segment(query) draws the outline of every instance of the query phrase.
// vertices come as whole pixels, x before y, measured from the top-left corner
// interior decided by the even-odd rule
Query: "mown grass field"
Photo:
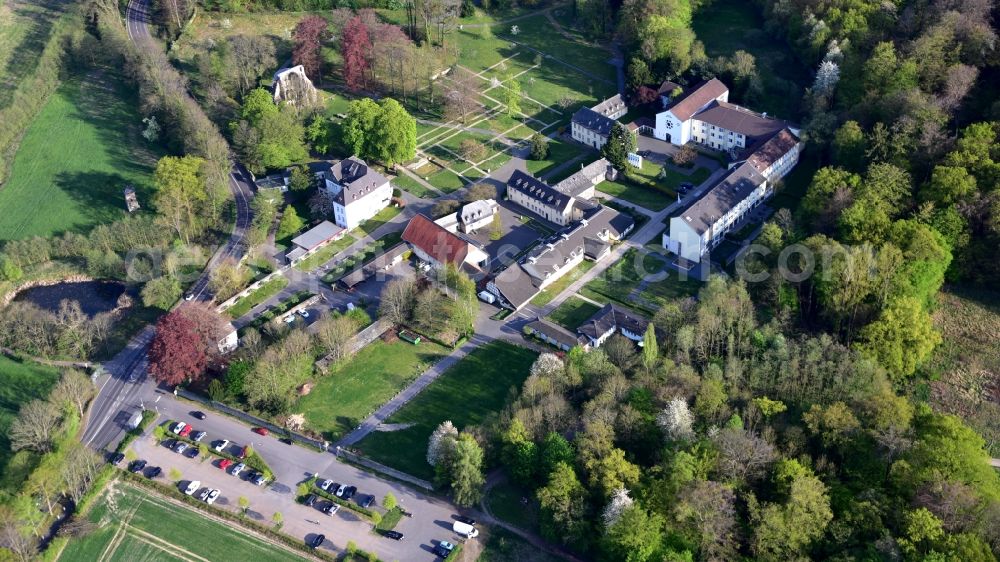
[[[549,285],[529,301],[536,306],[542,306],[546,305],[557,295],[567,288],[568,286],[581,277],[587,272],[594,267],[595,262],[584,260],[568,273]]]
[[[0,474],[5,478],[11,476],[15,470],[9,470],[13,456],[8,435],[10,426],[22,405],[32,400],[45,398],[59,379],[59,371],[54,368],[34,363],[16,361],[0,354]]]
[[[307,427],[322,433],[326,439],[332,441],[354,428],[366,417],[392,397],[431,365],[447,354],[449,350],[432,342],[423,341],[417,346],[400,340],[390,343],[378,340],[364,348],[351,358],[317,380],[311,392],[298,400],[292,411],[305,414]]]
[[[175,504],[148,492],[118,481],[113,481],[106,492],[89,513],[88,518],[98,525],[98,529],[85,537],[69,542],[58,559],[65,562],[90,561],[124,562],[162,560],[253,560],[257,562],[303,561],[307,559],[294,552],[261,540],[239,528],[207,518],[192,508]]]
[[[118,78],[106,72],[96,73],[66,81],[51,98],[26,131],[13,162],[10,179],[0,189],[0,240],[19,239],[35,235],[48,236],[65,231],[85,232],[95,225],[112,221],[125,215],[122,189],[129,183],[136,187],[140,204],[148,209],[153,192],[152,171],[159,154],[141,137],[142,123],[131,94]]]
[[[433,430],[443,421],[450,420],[460,430],[483,421],[488,415],[501,409],[507,400],[511,388],[519,388],[528,375],[536,355],[534,351],[501,341],[496,341],[476,349],[449,369],[411,401],[388,419],[386,423],[413,423],[409,428],[392,432],[373,432],[357,445],[364,454],[379,462],[421,478],[429,479],[433,478],[433,469],[426,461],[426,443]]]
[[[637,309],[643,313],[651,316],[663,305],[675,300],[695,295],[702,285],[695,279],[681,279],[677,272],[668,268],[664,270],[665,259],[662,255],[654,252],[648,252],[640,256],[636,250],[629,250],[623,257],[600,276],[586,284],[581,290],[580,294],[599,302],[615,301],[619,305]],[[631,298],[631,294],[645,279],[649,282],[638,293],[638,299]]]
[[[570,297],[562,303],[548,315],[548,319],[557,324],[571,331],[575,331],[581,324],[600,310],[600,307],[592,303],[576,297]]]

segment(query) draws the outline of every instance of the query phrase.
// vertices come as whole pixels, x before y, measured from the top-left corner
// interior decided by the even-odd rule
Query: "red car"
[[[262,436],[267,436],[269,432],[266,428],[262,427],[256,427],[252,428],[253,432],[258,434]]]
[[[229,459],[222,459],[219,464],[220,469],[225,470],[227,470],[233,463],[233,461]]]
[[[187,425],[177,434],[183,437],[188,437],[190,433],[191,433],[193,429],[191,425]]]

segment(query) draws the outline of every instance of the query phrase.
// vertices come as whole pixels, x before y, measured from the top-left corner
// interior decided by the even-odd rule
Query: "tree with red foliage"
[[[326,19],[317,15],[306,17],[297,24],[293,34],[293,40],[294,44],[292,58],[294,64],[303,66],[307,76],[317,81],[321,76],[322,64],[321,49],[322,43],[329,38],[328,23]]]
[[[157,322],[155,335],[148,350],[149,370],[155,380],[166,385],[177,385],[188,379],[196,378],[202,374],[207,364],[208,357],[203,336],[198,332],[196,324],[184,314],[182,310],[178,309],[166,314]]]
[[[636,98],[636,105],[644,105],[649,104],[655,101],[659,98],[657,91],[647,86],[640,86],[637,91]]]
[[[349,89],[353,91],[358,91],[363,87],[369,68],[369,59],[372,49],[369,28],[360,17],[356,16],[350,20],[345,28],[341,42],[344,68],[344,79]]]

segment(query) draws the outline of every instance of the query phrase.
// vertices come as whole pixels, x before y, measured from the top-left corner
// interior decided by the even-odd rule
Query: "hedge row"
[[[183,437],[172,432],[169,428],[177,422],[171,420],[167,420],[161,425],[164,429],[167,436],[178,441],[183,441],[193,446],[198,447],[205,444],[209,454],[222,458],[231,460],[238,463],[242,462],[249,467],[263,473],[269,481],[274,481],[274,473],[260,455],[254,449],[244,460],[224,452],[218,452],[211,448],[209,444],[197,442],[187,437]]]
[[[125,436],[120,441],[116,449],[116,453],[123,453],[134,440],[143,434],[150,424],[154,421],[158,414],[155,411],[143,410],[142,415],[142,419],[137,427],[127,432]]]
[[[330,493],[323,490],[316,485],[317,478],[313,477],[305,482],[309,487],[311,493],[332,501],[338,504],[362,515],[363,515],[371,520],[376,512],[372,510],[362,507],[354,502],[340,498]],[[300,497],[299,500],[304,501],[305,497]]]
[[[216,506],[207,504],[191,496],[187,496],[173,486],[167,486],[126,471],[119,471],[126,479],[163,495],[179,500],[200,510],[229,521],[237,523],[297,550],[332,562],[337,560],[337,558],[323,551],[311,549],[301,541],[279,532],[272,528]]]
[[[452,562],[458,559],[458,557],[462,550],[462,544],[456,544],[453,549],[445,559],[444,562]]]

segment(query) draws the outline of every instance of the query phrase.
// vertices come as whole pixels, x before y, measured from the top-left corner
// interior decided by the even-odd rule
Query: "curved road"
[[[99,390],[90,411],[82,439],[84,443],[98,450],[106,449],[124,433],[129,416],[138,409],[143,400],[154,395],[156,384],[146,378],[146,353],[155,332],[154,326],[147,326],[129,342],[123,350],[104,366],[108,373],[97,382]],[[202,274],[189,289],[188,294],[194,300],[207,301],[213,299],[208,287],[211,272],[217,265],[229,259],[239,259],[245,250],[243,240],[251,220],[252,176],[240,163],[233,161],[229,176],[229,182],[236,208],[236,219],[228,240],[213,255]],[[126,27],[129,38],[142,48],[160,48],[153,40],[149,30],[149,0],[131,0],[126,9]]]

